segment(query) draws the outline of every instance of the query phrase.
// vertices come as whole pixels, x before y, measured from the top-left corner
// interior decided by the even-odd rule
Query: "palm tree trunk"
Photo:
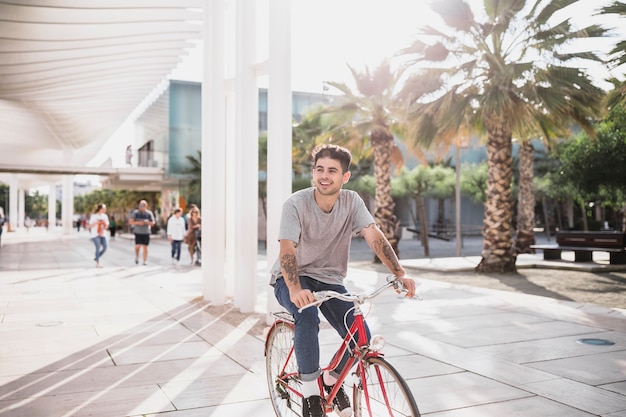
[[[523,253],[534,253],[535,251],[531,247],[535,242],[534,228],[535,224],[534,218],[535,214],[535,199],[533,181],[533,171],[534,147],[530,141],[522,141],[519,151],[519,182],[518,205],[517,232],[516,236],[515,249],[516,254]]]
[[[511,184],[512,176],[512,137],[511,128],[505,117],[501,114],[491,113],[484,118],[488,134],[487,148],[488,164],[487,199],[485,206],[485,214],[483,232],[483,249],[481,253],[482,258],[475,270],[479,272],[515,272],[516,257],[513,251],[512,198]]]
[[[382,132],[374,131],[371,136],[371,140],[373,147],[374,161],[375,193],[375,199],[374,218],[378,226],[390,243],[395,253],[399,256],[398,245],[399,242],[398,231],[399,222],[394,213],[395,203],[391,194],[391,151],[393,144],[393,136]],[[374,262],[381,262],[376,257]]]

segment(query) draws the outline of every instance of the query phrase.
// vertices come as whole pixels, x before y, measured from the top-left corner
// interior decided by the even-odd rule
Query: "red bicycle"
[[[374,336],[368,344],[364,324],[364,317],[360,307],[363,303],[375,297],[388,288],[392,287],[399,292],[404,291],[403,284],[392,276],[387,279],[387,283],[368,294],[343,294],[332,291],[325,291],[314,293],[316,301],[302,308],[317,306],[329,299],[336,298],[353,303],[354,321],[341,345],[341,351],[324,370],[334,369],[345,351],[349,351],[350,356],[347,364],[340,375],[334,389],[327,394],[320,388],[320,394],[324,400],[326,412],[333,412],[333,401],[339,388],[346,381],[346,388],[352,386],[353,401],[352,406],[355,417],[400,417],[404,416],[421,417],[415,400],[406,382],[396,369],[385,359],[380,351],[385,344],[381,336]],[[294,332],[294,322],[292,316],[285,312],[273,313],[275,320],[268,333],[265,346],[266,370],[270,398],[277,417],[292,417],[301,415],[302,403],[301,384],[296,364],[293,344]],[[350,350],[350,341],[355,341],[355,347]],[[352,372],[353,378],[348,378]]]

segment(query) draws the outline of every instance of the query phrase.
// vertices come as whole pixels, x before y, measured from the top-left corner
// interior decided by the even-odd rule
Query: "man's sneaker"
[[[136,256],[135,260],[135,264],[138,264],[139,262],[139,260]]]
[[[302,401],[302,417],[326,417],[323,404],[320,396],[315,395],[310,397],[304,398]]]
[[[337,414],[341,417],[348,417],[352,416],[352,410],[350,401],[342,386],[341,386],[337,392],[336,396],[333,400],[333,405],[335,406]],[[334,386],[328,386],[323,383],[323,387],[327,394],[331,392]]]

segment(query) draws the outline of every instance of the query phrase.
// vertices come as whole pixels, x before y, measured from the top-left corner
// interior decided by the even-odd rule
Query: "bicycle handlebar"
[[[360,293],[356,294],[348,293],[341,293],[331,290],[312,292],[312,293],[316,300],[302,307],[297,311],[301,312],[307,308],[320,305],[327,300],[334,298],[349,302],[355,302],[362,305],[364,302],[377,296],[383,291],[392,286],[398,293],[407,292],[402,282],[394,276],[391,275],[386,278],[388,280],[385,284],[369,293]]]

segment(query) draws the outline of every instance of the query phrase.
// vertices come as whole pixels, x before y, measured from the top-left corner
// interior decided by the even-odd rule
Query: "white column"
[[[48,231],[54,230],[56,226],[56,204],[55,185],[51,184],[49,187],[48,200]]]
[[[72,225],[73,209],[73,175],[63,175],[62,186],[62,220],[63,234],[67,235],[71,234],[73,229]]]
[[[226,195],[225,226],[225,249],[226,253],[225,262],[225,297],[233,299],[235,291],[235,282],[236,278],[235,271],[237,262],[235,249],[236,239],[236,223],[241,221],[236,211],[236,182],[240,167],[236,163],[236,146],[235,142],[236,134],[236,129],[235,127],[237,118],[235,100],[236,102],[234,86],[230,86],[232,90],[228,87],[226,88],[225,97],[225,142],[227,159],[226,160],[225,191]],[[228,76],[225,76],[227,86],[232,83]],[[230,63],[228,52],[225,57],[226,61]],[[231,35],[234,37],[234,28]],[[231,32],[225,30],[227,34]]]
[[[247,0],[237,0],[236,29],[236,74],[235,173],[235,219],[235,263],[234,274],[235,280],[234,305],[244,313],[253,312],[256,303],[258,236],[258,90],[255,71],[256,51],[255,37],[256,33],[255,3]]]
[[[23,228],[24,226],[25,214],[25,193],[24,189],[20,188],[18,188],[18,206],[17,227],[19,228]]]
[[[291,80],[291,0],[271,0],[270,5],[270,23],[268,77],[268,152],[267,163],[268,167],[267,184],[267,257],[269,269],[274,264],[279,252],[279,247],[277,239],[283,202],[291,194],[292,172],[292,157],[291,153],[292,133],[292,103]],[[268,311],[276,310],[277,303],[272,291],[268,288]]]
[[[12,173],[9,186],[9,212],[8,214],[9,218],[9,222],[8,231],[16,231],[18,227],[18,220],[19,216],[18,209],[18,185],[17,176]]]
[[[225,162],[226,158],[224,96],[224,0],[204,0],[204,62],[202,86],[202,216],[203,249],[202,254],[202,285],[203,297],[216,305],[223,305],[225,301],[225,221],[226,217],[225,202]]]

